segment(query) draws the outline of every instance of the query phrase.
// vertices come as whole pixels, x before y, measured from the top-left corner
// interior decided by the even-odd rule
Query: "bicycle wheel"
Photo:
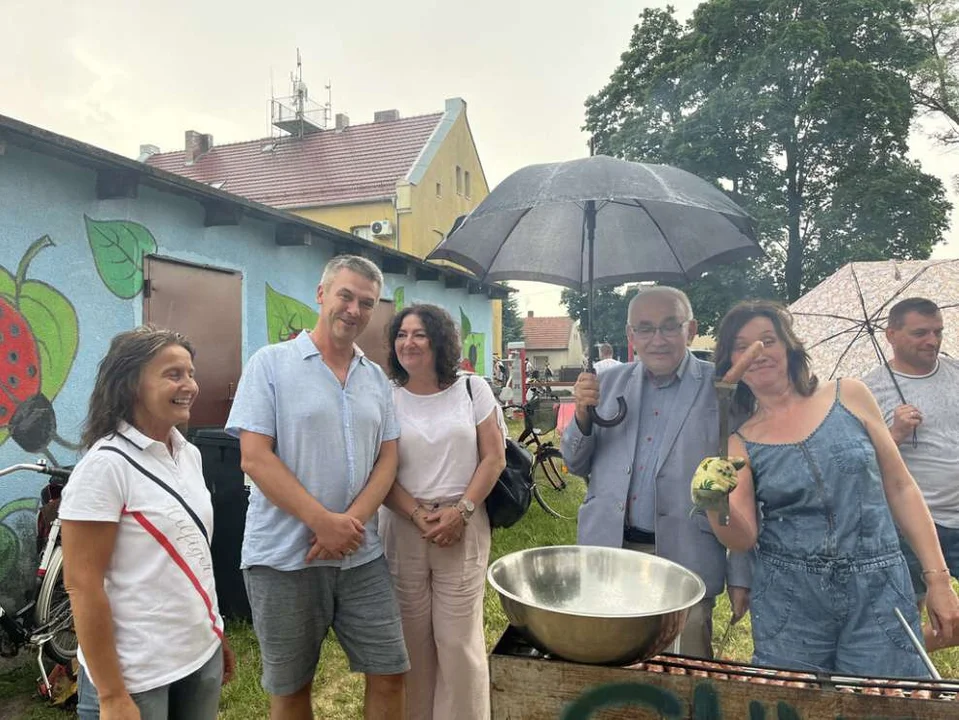
[[[47,627],[54,631],[44,646],[44,651],[50,659],[59,664],[68,664],[76,657],[78,644],[73,622],[69,598],[64,585],[62,569],[63,565],[62,549],[58,545],[54,549],[38,595],[35,615],[38,628]]]
[[[559,519],[574,520],[585,493],[585,484],[578,478],[565,475],[561,469],[564,465],[561,453],[558,448],[542,448],[538,454],[534,474],[533,496],[545,512]]]

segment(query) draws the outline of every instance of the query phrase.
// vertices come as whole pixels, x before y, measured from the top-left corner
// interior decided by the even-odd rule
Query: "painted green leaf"
[[[41,376],[41,392],[51,402],[62,388],[70,372],[77,350],[79,338],[77,315],[71,303],[58,291],[46,283],[35,281],[22,282],[19,292],[19,309],[30,325],[36,339],[40,356]]]
[[[270,344],[290,339],[303,329],[311,329],[315,326],[318,315],[316,310],[293,298],[275,291],[267,282],[266,287],[266,309],[268,340]]]
[[[479,333],[471,333],[465,336],[462,349],[464,358],[468,358],[473,367],[475,373],[481,375],[485,375],[485,334]]]
[[[16,281],[14,276],[5,268],[0,265],[0,295],[13,301],[16,295]]]
[[[147,228],[137,223],[123,220],[107,221],[98,221],[84,216],[88,238],[98,272],[108,289],[120,298],[130,299],[139,294],[143,286],[144,255],[155,252],[157,248],[156,240]]]
[[[405,304],[405,288],[401,286],[395,289],[393,301],[394,301],[394,312],[398,312],[404,308]]]
[[[461,324],[461,333],[464,338],[472,332],[470,320],[461,307],[460,306]]]

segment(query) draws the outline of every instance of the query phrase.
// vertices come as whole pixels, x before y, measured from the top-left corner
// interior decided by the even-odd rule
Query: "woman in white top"
[[[394,395],[400,429],[398,476],[380,514],[380,531],[399,601],[411,667],[406,677],[407,717],[417,720],[484,720],[490,716],[488,671],[483,624],[483,599],[490,544],[490,529],[484,502],[505,465],[505,430],[501,412],[487,383],[478,376],[456,377],[460,346],[455,325],[446,310],[430,305],[413,305],[395,315],[389,329],[390,354],[388,372],[396,384]]]
[[[222,684],[230,679],[234,665],[218,611],[209,541],[213,530],[212,503],[204,482],[199,451],[187,442],[175,426],[187,423],[198,388],[194,377],[193,348],[185,338],[174,332],[144,327],[115,336],[99,368],[82,438],[88,452],[77,465],[65,489],[59,512],[62,523],[65,581],[70,596],[80,648],[79,713],[81,720],[215,720]]]

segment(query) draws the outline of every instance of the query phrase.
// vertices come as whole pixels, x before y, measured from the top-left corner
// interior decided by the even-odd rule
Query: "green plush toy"
[[[745,458],[739,457],[724,458],[718,457],[710,457],[704,459],[699,465],[693,477],[691,485],[691,497],[695,509],[716,511],[719,515],[720,523],[724,525],[728,523],[729,509],[729,495],[737,486],[737,471],[743,468],[747,464]]]

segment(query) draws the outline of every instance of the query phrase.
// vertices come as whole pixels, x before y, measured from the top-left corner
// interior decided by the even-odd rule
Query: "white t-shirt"
[[[117,654],[127,692],[136,693],[161,687],[187,676],[204,665],[220,647],[223,625],[218,609],[210,547],[193,518],[171,494],[130,465],[124,457],[100,447],[116,447],[179,494],[203,524],[208,539],[213,537],[213,511],[209,492],[204,484],[200,452],[176,430],[172,430],[173,458],[163,443],[153,440],[126,423],[120,423],[118,435],[98,441],[77,465],[65,488],[59,510],[61,520],[115,522],[119,524],[114,551],[105,575],[104,586],[111,608]],[[187,564],[191,577],[176,564],[161,540]],[[78,659],[89,674],[81,646]],[[90,673],[94,686],[98,679]]]
[[[915,448],[911,436],[898,447],[902,457],[921,490],[934,521],[945,528],[959,528],[959,400],[956,396],[959,385],[959,362],[952,358],[941,356],[934,370],[929,375],[915,376],[896,372],[898,391],[886,366],[880,366],[862,378],[874,394],[888,425],[892,425],[895,408],[903,404],[899,390],[908,404],[914,405],[922,412],[923,420],[917,429]]]
[[[466,490],[476,469],[479,458],[475,428],[495,410],[499,427],[505,433],[505,425],[501,411],[487,382],[479,377],[461,376],[450,387],[430,395],[416,395],[401,387],[394,388],[394,397],[397,419],[400,425],[398,483],[415,498],[423,500],[436,500],[457,497]],[[467,393],[466,384],[468,377],[472,394],[472,401]]]

